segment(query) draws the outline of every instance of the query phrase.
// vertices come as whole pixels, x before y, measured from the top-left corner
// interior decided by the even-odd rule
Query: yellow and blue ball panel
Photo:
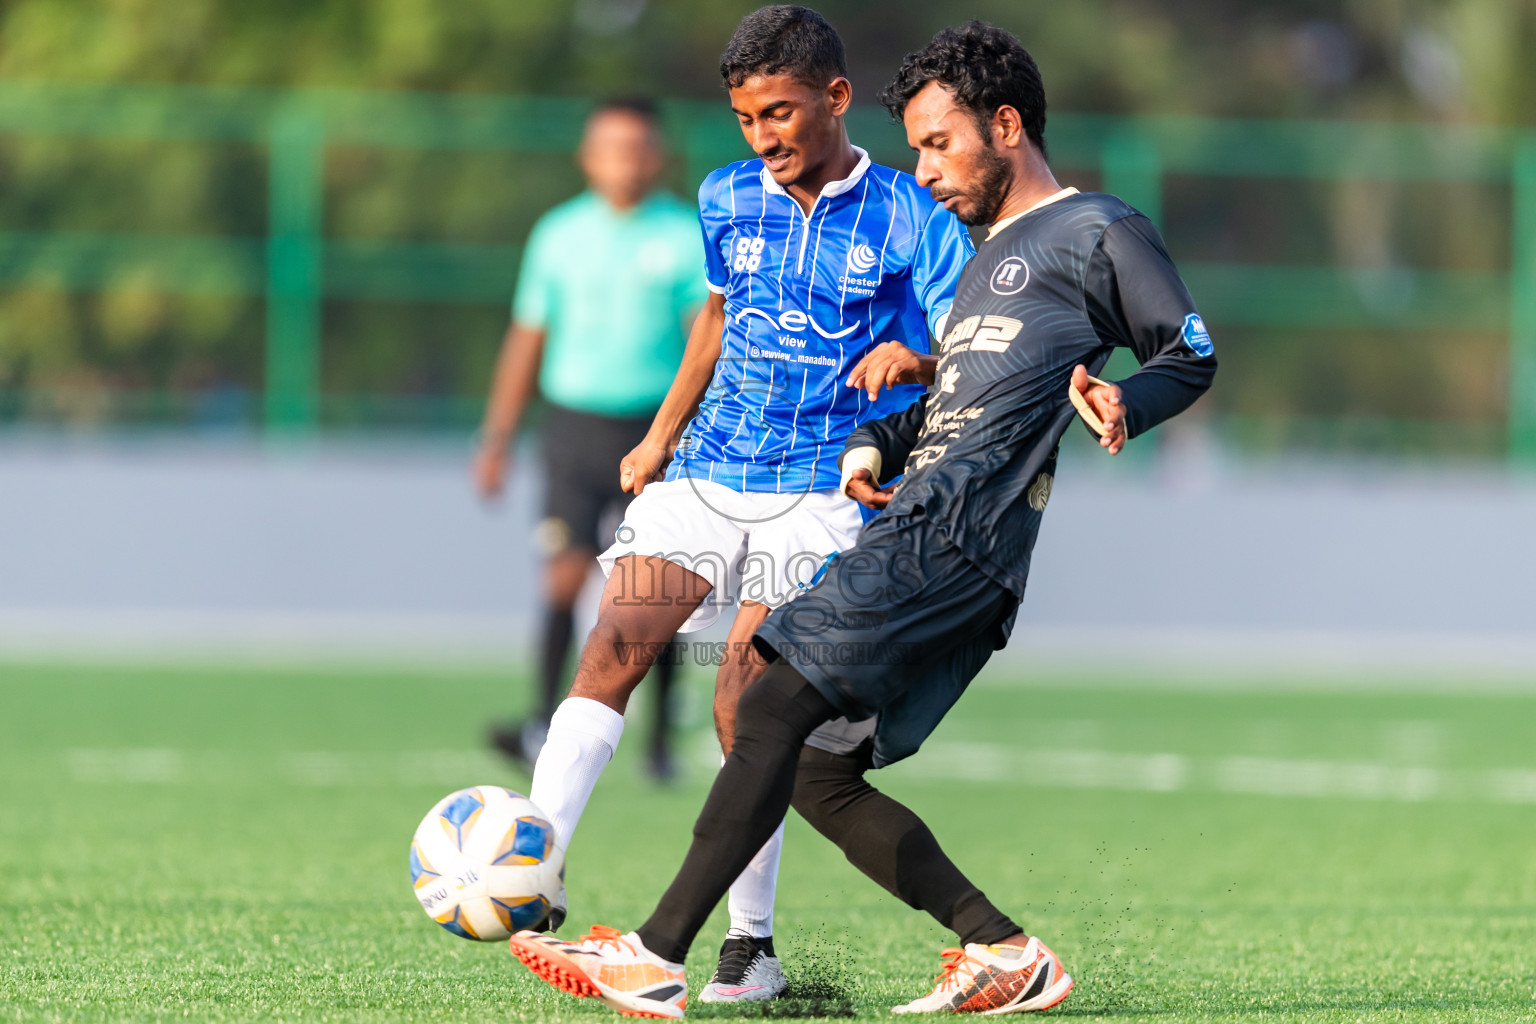
[[[464,846],[464,842],[484,808],[484,802],[474,790],[464,790],[454,795],[446,804],[438,814],[439,822],[448,836],[461,851]]]
[[[533,896],[519,899],[511,899],[491,898],[492,908],[504,927],[509,931],[514,933],[522,930],[542,928],[549,916],[550,908],[548,901],[542,897]]]
[[[421,850],[419,842],[413,839],[410,851],[410,866],[413,888],[418,890],[431,883],[441,877],[441,873],[435,870]]]
[[[447,930],[461,937],[472,939],[479,938],[469,920],[461,913],[461,909],[456,905],[452,910],[434,918],[434,920]]]
[[[554,834],[552,826],[541,818],[525,816],[517,819],[513,828],[504,835],[492,860],[492,865],[530,865],[540,863],[548,857],[554,845]]]

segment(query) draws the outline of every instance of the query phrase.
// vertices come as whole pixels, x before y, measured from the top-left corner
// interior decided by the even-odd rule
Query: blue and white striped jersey
[[[874,164],[858,149],[860,160],[850,177],[826,185],[807,215],[754,158],[711,172],[699,190],[708,287],[724,295],[726,320],[721,353],[711,385],[667,472],[667,479],[706,479],[741,491],[788,492],[837,487],[837,460],[847,436],[863,422],[902,410],[924,393],[916,384],[883,391],[875,402],[843,382],[854,364],[876,344],[894,339],[927,353],[930,333],[941,337],[961,269],[976,251],[965,228],[908,174]]]

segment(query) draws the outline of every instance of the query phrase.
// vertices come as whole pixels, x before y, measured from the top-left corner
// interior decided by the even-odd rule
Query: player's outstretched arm
[[[622,490],[639,495],[646,484],[661,478],[687,425],[695,415],[713,377],[721,351],[721,342],[725,321],[724,295],[712,292],[694,322],[679,370],[644,440],[620,462],[620,482]]]
[[[504,488],[507,457],[515,440],[518,425],[535,388],[545,346],[546,331],[514,322],[506,332],[498,359],[473,469],[475,488],[482,497],[489,499],[499,496]]]
[[[1113,385],[1091,385],[1082,367],[1084,396],[1099,415],[1110,412],[1119,426],[1119,446],[1187,408],[1212,384],[1217,366],[1214,348],[1190,295],[1152,223],[1138,213],[1115,222],[1106,229],[1085,276],[1085,301],[1100,336],[1132,349],[1141,367],[1135,374]],[[1100,440],[1112,453],[1119,450],[1115,441]]]
[[[846,382],[848,386],[865,389],[871,401],[875,400],[882,387],[893,387],[899,384],[917,384],[928,386],[934,382],[938,357],[929,354],[919,353],[899,341],[888,341],[878,345],[864,356],[852,369]]]

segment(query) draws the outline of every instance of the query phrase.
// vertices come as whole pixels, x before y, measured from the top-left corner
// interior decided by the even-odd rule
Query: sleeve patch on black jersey
[[[1210,335],[1198,313],[1190,313],[1185,318],[1182,329],[1182,336],[1184,341],[1195,354],[1201,357],[1209,357],[1214,353],[1214,347]]]

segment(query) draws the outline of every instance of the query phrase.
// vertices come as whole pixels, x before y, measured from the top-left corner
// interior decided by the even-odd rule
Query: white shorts
[[[691,633],[714,624],[723,608],[748,600],[776,609],[810,587],[831,555],[852,546],[863,523],[858,504],[834,489],[794,494],[739,492],[709,481],[681,479],[648,484],[628,507],[613,544],[597,558],[605,576],[611,575],[616,560],[627,555],[656,556],[678,564],[707,579],[714,588],[678,631]]]

